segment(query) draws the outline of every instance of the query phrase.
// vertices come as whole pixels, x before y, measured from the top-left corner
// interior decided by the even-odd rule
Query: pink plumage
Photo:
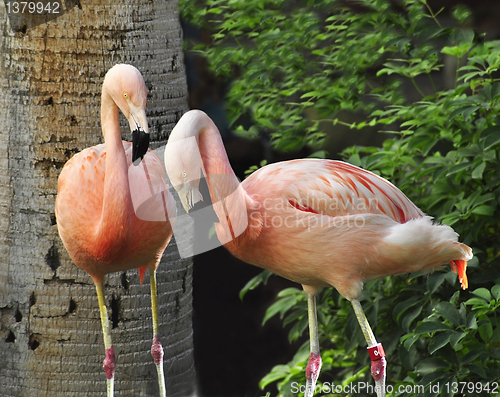
[[[421,270],[430,271],[448,263],[457,271],[463,288],[467,288],[466,261],[472,258],[471,249],[457,241],[458,236],[449,226],[435,224],[398,189],[388,181],[370,172],[344,162],[328,160],[310,159],[294,160],[267,165],[255,172],[240,184],[231,168],[218,130],[208,116],[200,111],[190,111],[183,116],[172,132],[165,151],[165,163],[170,180],[179,195],[185,209],[189,212],[197,200],[202,199],[198,187],[200,172],[206,176],[214,209],[220,221],[215,226],[218,238],[231,253],[243,261],[269,270],[290,280],[302,284],[308,298],[311,352],[306,372],[306,397],[311,397],[321,368],[315,296],[322,287],[333,286],[351,302],[367,342],[372,359],[372,374],[377,384],[379,397],[384,395],[386,361],[383,348],[376,340],[358,301],[364,282],[388,275]],[[193,149],[197,144],[199,151]]]
[[[455,260],[469,260],[472,256],[470,248],[457,242],[457,234],[448,226],[435,224],[398,189],[388,181],[370,172],[344,162],[314,159],[303,159],[271,164],[264,167],[242,182],[241,187],[254,204],[248,218],[259,219],[264,224],[256,239],[249,238],[249,230],[226,245],[235,256],[246,262],[268,269],[293,281],[316,287],[332,285],[348,299],[359,297],[363,282],[389,275],[420,270],[431,270]],[[461,276],[466,286],[465,269]],[[250,222],[249,227],[255,227],[256,221]]]
[[[59,234],[71,258],[77,266],[88,273],[95,283],[98,296],[106,355],[103,366],[107,379],[107,396],[112,397],[114,393],[115,359],[104,295],[104,276],[109,273],[138,268],[142,282],[146,269],[150,271],[153,326],[153,343],[151,351],[157,368],[160,396],[166,395],[163,368],[163,350],[158,338],[158,315],[156,293],[156,271],[162,255],[172,236],[172,228],[167,213],[175,215],[175,202],[165,182],[165,171],[161,161],[155,153],[147,149],[149,131],[145,112],[147,91],[142,75],[134,66],[119,64],[108,70],[103,84],[101,100],[101,124],[105,143],[85,149],[71,158],[64,166],[58,180],[58,191],[55,208]],[[129,142],[122,142],[119,123],[119,109],[124,113],[134,134],[142,139],[142,143],[134,146]],[[131,165],[136,158],[141,162],[138,166]]]
[[[153,151],[149,150],[143,159],[144,163],[136,167],[132,166],[132,146],[130,142],[122,142],[126,159],[125,178],[128,174],[128,185],[134,185],[133,189],[128,188],[124,195],[126,199],[126,206],[117,205],[110,208],[114,213],[110,215],[117,223],[109,223],[107,230],[99,231],[103,208],[104,192],[104,181],[106,173],[106,146],[102,144],[85,149],[67,162],[59,177],[56,210],[59,232],[65,246],[75,264],[94,278],[102,279],[105,274],[142,267],[144,273],[146,266],[155,271],[160,258],[172,235],[172,227],[163,214],[163,222],[149,222],[137,216],[133,205],[135,200],[137,207],[152,196],[144,167],[155,177],[154,186],[156,190],[154,198],[160,200],[154,208],[164,211],[162,196],[169,213],[175,213],[175,202],[168,191],[168,187],[165,182],[165,172],[163,164],[159,158]],[[116,188],[113,192],[121,193]],[[115,196],[114,200],[122,200]]]

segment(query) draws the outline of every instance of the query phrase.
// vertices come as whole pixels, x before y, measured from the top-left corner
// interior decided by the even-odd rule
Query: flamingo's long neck
[[[254,201],[239,182],[231,167],[218,129],[209,117],[201,111],[193,110],[184,115],[174,128],[169,139],[165,155],[167,171],[177,176],[177,169],[188,170],[189,174],[183,172],[183,179],[189,175],[190,179],[179,184],[179,194],[183,195],[186,190],[192,190],[198,187],[197,180],[201,169],[206,179],[215,212],[219,221],[215,223],[218,240],[235,254],[236,247],[232,250],[229,246],[232,242],[236,246],[236,240],[245,232],[253,240],[259,235],[262,225],[259,212],[251,220],[249,215],[255,208]],[[175,178],[181,182],[180,174]]]
[[[217,202],[235,192],[239,185],[239,182],[230,164],[220,133],[214,124],[211,121],[204,126],[199,131],[199,147],[203,164],[204,171],[213,202]]]
[[[205,173],[214,208],[219,220],[215,228],[220,242],[236,256],[241,258],[239,244],[243,241],[256,239],[259,235],[262,228],[262,222],[259,212],[254,212],[254,202],[240,183],[231,167],[219,132],[210,119],[207,126],[201,129],[198,135],[199,139],[199,146]],[[242,239],[243,235],[247,237]]]
[[[102,248],[104,255],[113,253],[106,250],[113,246],[114,241],[123,241],[124,234],[130,233],[130,210],[131,204],[130,191],[128,179],[128,170],[126,158],[121,137],[119,122],[119,109],[105,88],[103,87],[101,106],[101,122],[106,148],[106,170],[104,180],[104,187],[102,211],[100,220],[97,231],[98,241],[104,241]]]
[[[203,127],[198,133],[199,141],[199,147],[205,170],[207,176],[222,174],[235,176],[234,172],[231,166],[220,134],[214,124]]]

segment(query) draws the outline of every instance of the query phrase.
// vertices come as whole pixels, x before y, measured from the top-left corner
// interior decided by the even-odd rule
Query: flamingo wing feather
[[[246,186],[250,191],[255,190],[257,183],[266,187],[266,191],[281,192],[290,205],[298,210],[332,216],[341,216],[365,213],[382,214],[400,223],[404,223],[412,219],[423,217],[424,213],[417,207],[396,187],[388,181],[371,172],[341,161],[312,159],[303,159],[269,165],[253,174]]]

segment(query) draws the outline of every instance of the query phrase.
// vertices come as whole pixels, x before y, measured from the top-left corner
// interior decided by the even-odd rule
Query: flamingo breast
[[[102,213],[104,192],[104,181],[106,173],[106,148],[104,144],[85,149],[69,160],[61,172],[58,182],[58,193],[56,203],[56,216],[60,235],[70,256],[77,265],[92,276],[101,276],[108,273],[146,266],[153,266],[158,262],[172,235],[172,226],[168,220],[167,213],[174,219],[175,211],[175,202],[165,182],[165,172],[162,162],[155,153],[150,150],[143,159],[147,165],[148,173],[143,172],[142,165],[132,167],[132,143],[123,142],[129,173],[129,182],[132,187],[130,204],[126,216],[129,221],[127,225],[117,223],[114,227],[123,229],[122,238],[109,242],[105,242],[97,237],[97,232]],[[150,215],[152,208],[156,208],[152,219],[143,219],[147,216],[138,217],[134,209],[134,201],[137,207],[148,205],[149,210],[142,213]],[[116,219],[124,218],[117,213]]]

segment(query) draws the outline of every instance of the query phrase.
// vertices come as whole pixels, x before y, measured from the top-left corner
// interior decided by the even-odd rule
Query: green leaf
[[[323,159],[327,158],[328,152],[324,150],[320,150],[313,153],[308,156],[310,158],[318,158]]]
[[[296,340],[303,335],[303,334],[309,323],[308,321],[307,314],[299,319],[291,329],[289,333],[288,338],[290,343]]]
[[[222,9],[218,8],[211,8],[206,11],[209,13],[216,14],[220,14],[222,11]]]
[[[477,329],[477,325],[476,316],[475,318],[476,313],[474,312],[472,312],[467,315],[466,323],[466,327],[470,329]],[[483,301],[478,298],[472,298],[479,300],[484,304],[484,301]],[[464,303],[467,304],[467,302]],[[475,307],[472,308],[475,309]]]
[[[451,328],[443,323],[442,322],[432,321],[422,321],[424,322],[420,322],[414,332],[416,336],[417,335],[439,331],[447,331],[451,330]]]
[[[436,138],[428,141],[422,148],[422,155],[427,157],[432,148],[434,148],[435,145],[441,141],[437,138]]]
[[[306,311],[298,310],[294,310],[292,313],[285,317],[284,322],[283,320],[283,325],[287,325],[290,323],[294,322],[302,317],[307,317],[307,313]]]
[[[266,284],[268,279],[273,273],[267,270],[264,270],[256,276],[249,280],[241,290],[239,294],[240,299],[243,300],[244,297],[248,291],[253,290],[261,284]]]
[[[447,177],[464,170],[469,168],[473,165],[472,164],[471,162],[463,162],[465,163],[458,164],[454,166],[451,167],[448,171],[446,175]]]
[[[474,179],[482,179],[483,173],[486,167],[486,163],[485,162],[481,162],[472,172],[471,177]]]
[[[275,130],[275,127],[271,120],[270,120],[265,117],[259,117],[261,118],[256,118],[256,122],[260,125],[264,126],[272,130]]]
[[[462,324],[462,320],[460,315],[458,311],[455,307],[454,305],[449,302],[445,301],[442,301],[433,309],[438,313],[444,318],[452,323],[452,324],[457,326]]]
[[[419,336],[417,335],[411,335],[411,336],[404,340],[403,344],[406,349],[407,350],[409,351],[410,349],[417,340],[419,340]]]
[[[445,279],[446,274],[442,272],[435,272],[431,274],[430,274],[427,280],[427,287],[429,291],[430,294],[433,294],[439,287],[443,282]]]
[[[472,106],[465,109],[462,114],[465,120],[467,121],[470,115],[481,107],[477,106]]]
[[[454,110],[450,115],[450,120],[458,115],[462,115],[465,121],[466,120],[467,122],[468,117],[475,111],[480,107],[476,105],[472,106],[466,106],[460,107]]]
[[[491,292],[494,298],[498,301],[500,301],[500,285],[498,284],[497,284],[492,287]]]
[[[297,288],[293,287],[288,287],[290,288],[286,288],[280,291],[277,296],[281,298],[285,297],[294,296],[298,298],[302,296],[303,296],[303,291]]]
[[[495,130],[491,131],[488,135],[485,135],[483,142],[483,149],[486,150],[500,143],[500,127],[495,127]]]
[[[473,305],[473,309],[485,307],[488,307],[488,301],[487,303],[484,299],[478,298],[470,298],[464,303],[467,305]]]
[[[465,332],[454,332],[450,337],[450,345],[454,350],[460,340],[467,335]]]
[[[375,165],[381,164],[381,160],[387,158],[387,153],[383,152],[378,152],[380,153],[375,153],[367,157],[365,165],[365,168],[369,169],[373,167]]]
[[[478,318],[478,330],[480,335],[484,342],[489,343],[493,335],[493,326],[491,322],[490,318],[485,315],[480,315]]]
[[[426,358],[422,360],[417,364],[415,369],[419,374],[424,375],[430,374],[440,369],[445,369],[449,367],[449,363],[439,358],[430,357],[432,358]]]
[[[472,364],[468,366],[468,369],[472,372],[480,376],[481,378],[486,379],[488,378],[488,376],[484,368],[480,366],[475,364]],[[470,385],[469,386],[470,388]]]
[[[436,334],[429,344],[428,348],[429,354],[433,355],[436,351],[440,349],[449,343],[450,339],[450,338],[453,334],[453,331],[447,331],[442,333]]]
[[[481,349],[475,348],[463,356],[461,360],[461,364],[464,365],[469,363],[473,361],[481,355],[483,354],[483,350]]]
[[[483,299],[488,303],[491,301],[491,295],[490,291],[485,288],[479,288],[475,290],[471,293]]]
[[[413,296],[408,299],[399,303],[394,307],[393,312],[393,319],[398,320],[405,311],[419,303],[420,299],[422,299],[418,296]]]
[[[469,48],[473,43],[474,37],[475,35],[473,30],[471,29],[458,29],[453,32],[452,37],[452,39],[451,37],[452,42],[460,45],[469,45]]]
[[[463,52],[461,48],[457,46],[449,47],[451,46],[446,46],[442,48],[441,52],[444,54],[446,54],[455,57],[460,57],[462,53]]]
[[[418,384],[422,386],[427,387],[430,385],[441,384],[443,384],[442,379],[444,379],[446,372],[444,371],[435,370],[428,373],[422,377]],[[442,395],[438,392],[430,392],[430,391],[425,394],[426,397],[435,397],[440,396]]]
[[[475,207],[472,211],[472,213],[479,215],[491,216],[493,215],[495,210],[492,206],[486,205],[481,205],[477,207]]]
[[[287,365],[276,365],[276,366],[272,368],[270,373],[263,377],[259,383],[259,388],[264,389],[269,384],[281,379],[285,378],[288,374],[291,368]]]
[[[414,309],[407,313],[404,317],[401,323],[402,328],[406,331],[404,332],[409,332],[409,328],[412,322],[419,316],[421,312],[423,307],[423,303],[419,303],[419,305]]]
[[[279,313],[281,318],[282,318],[287,311],[291,308],[297,304],[297,302],[303,299],[303,292],[293,287],[282,290],[278,295],[279,299],[270,306],[267,310],[263,320],[262,324],[265,324],[268,320],[274,316]]]
[[[323,96],[321,91],[314,90],[303,94],[304,95],[301,95],[300,99],[315,97]]]

